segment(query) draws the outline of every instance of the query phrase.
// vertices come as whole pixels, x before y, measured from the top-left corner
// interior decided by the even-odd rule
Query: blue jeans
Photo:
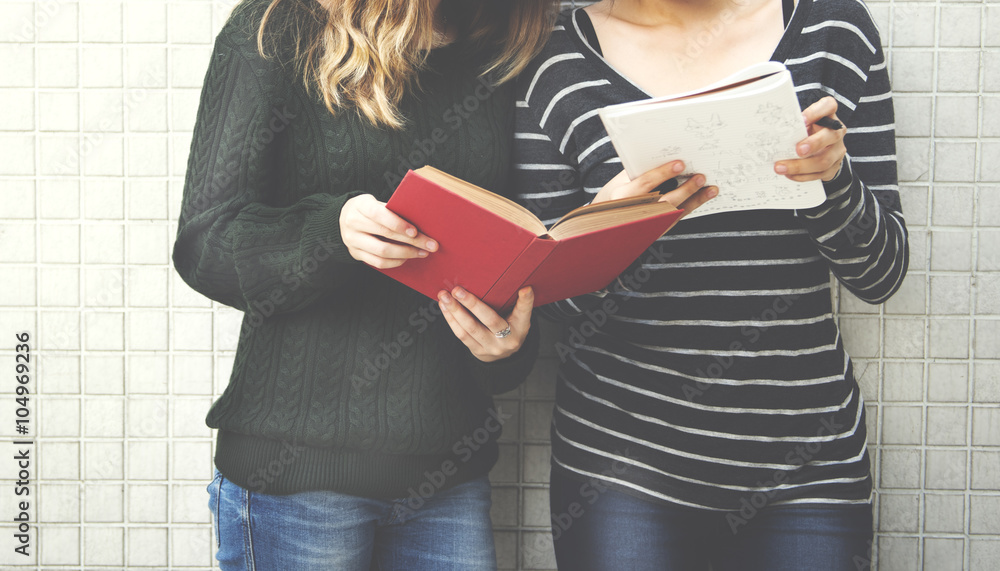
[[[222,570],[261,571],[362,571],[379,570],[492,571],[497,569],[490,518],[491,490],[487,476],[439,491],[425,501],[417,497],[386,501],[363,498],[329,491],[312,491],[280,496],[249,491],[224,478],[218,471],[208,488],[218,550],[216,556]]]
[[[574,571],[707,571],[710,563],[712,571],[778,571],[807,569],[811,571],[864,571],[870,569],[870,552],[873,535],[871,504],[800,504],[765,506],[747,519],[727,517],[740,515],[733,512],[716,512],[648,501],[606,487],[597,482],[586,482],[568,477],[556,468],[552,473],[550,495],[554,544],[559,569]]]

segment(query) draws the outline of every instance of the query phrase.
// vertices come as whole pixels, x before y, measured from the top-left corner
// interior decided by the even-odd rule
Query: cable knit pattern
[[[512,124],[512,88],[493,88],[477,77],[479,59],[467,45],[436,49],[420,79],[421,90],[399,106],[410,121],[399,132],[376,128],[348,110],[334,115],[307,93],[284,58],[263,59],[256,51],[255,35],[266,0],[244,0],[218,37],[206,78],[193,137],[174,257],[176,270],[191,287],[214,300],[245,312],[230,384],[208,413],[208,425],[220,429],[216,464],[226,477],[257,492],[288,493],[312,489],[329,489],[375,497],[398,497],[425,480],[424,471],[441,469],[443,461],[455,460],[460,471],[445,484],[454,485],[487,472],[496,459],[495,434],[471,456],[461,447],[464,439],[486,424],[493,394],[514,388],[528,374],[537,351],[537,332],[532,332],[519,354],[498,363],[481,363],[455,338],[433,302],[351,258],[339,234],[340,212],[347,199],[366,192],[386,201],[406,170],[429,164],[491,190],[505,193]]]

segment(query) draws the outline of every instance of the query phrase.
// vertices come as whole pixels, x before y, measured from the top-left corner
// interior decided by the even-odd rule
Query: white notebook
[[[794,146],[808,136],[790,74],[783,64],[769,61],[748,67],[718,82],[697,91],[610,106],[600,110],[600,116],[629,176],[634,178],[651,169],[676,159],[684,160],[686,169],[682,176],[701,173],[707,177],[707,185],[717,185],[720,194],[687,216],[691,218],[720,212],[760,209],[796,209],[817,206],[826,199],[821,181],[795,182],[773,172],[777,160],[797,158]]]

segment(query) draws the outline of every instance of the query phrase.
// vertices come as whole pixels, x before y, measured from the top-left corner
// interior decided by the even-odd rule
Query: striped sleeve
[[[856,101],[847,100],[846,119],[848,130],[845,140],[848,156],[835,179],[824,183],[828,199],[818,207],[797,212],[799,217],[838,280],[861,300],[874,304],[885,302],[900,286],[908,266],[908,243],[905,223],[900,207],[896,164],[893,109],[890,86],[884,56],[878,46],[878,37],[864,40],[864,47],[875,51],[873,64],[860,75],[865,78],[864,87]],[[852,32],[850,38],[865,38]]]

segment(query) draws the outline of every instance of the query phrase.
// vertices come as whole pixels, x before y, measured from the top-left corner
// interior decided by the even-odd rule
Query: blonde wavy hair
[[[405,119],[397,108],[405,93],[415,85],[417,73],[424,67],[430,50],[442,40],[434,31],[434,15],[430,0],[269,0],[257,33],[258,50],[265,57],[273,57],[284,45],[285,56],[293,62],[311,93],[319,93],[332,114],[352,107],[373,124],[398,129],[405,125]],[[499,84],[515,77],[541,49],[549,34],[559,4],[558,0],[440,0],[449,22],[460,31],[455,41],[469,45],[470,50],[483,50],[492,57],[481,71]]]

